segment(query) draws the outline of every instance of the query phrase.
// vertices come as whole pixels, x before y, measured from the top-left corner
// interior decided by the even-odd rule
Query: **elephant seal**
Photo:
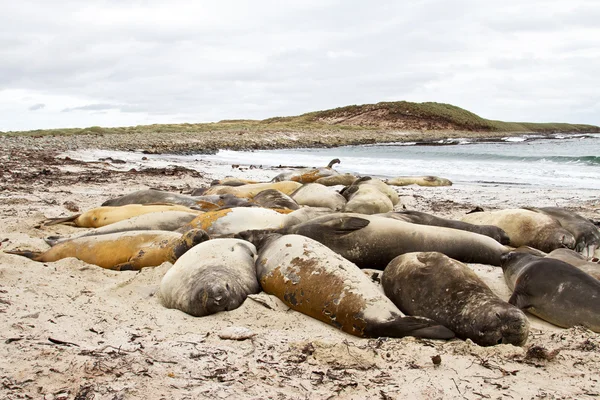
[[[349,213],[372,214],[379,214],[392,211],[394,206],[393,203],[387,195],[379,190],[379,188],[374,185],[364,185],[352,184],[352,185],[343,189],[340,193],[346,198],[347,202],[344,211]]]
[[[57,244],[44,252],[20,251],[6,251],[6,253],[24,256],[36,261],[45,262],[50,262],[69,257],[74,257],[90,264],[94,264],[106,269],[117,270],[138,270],[142,268],[157,266],[167,261],[173,263],[182,255],[194,246],[210,238],[204,230],[195,229],[187,232],[183,235],[174,232],[164,231],[133,231],[78,238]]]
[[[222,311],[228,311],[238,308],[245,300],[249,294],[256,294],[261,290],[257,280],[254,260],[256,250],[253,244],[243,240],[229,239],[214,239],[197,245],[177,260],[164,276],[160,284],[159,295],[162,304],[167,308],[178,309],[190,315],[198,317],[212,314]]]
[[[597,262],[592,262],[587,260],[584,256],[577,252],[569,249],[562,248],[560,249],[556,249],[551,252],[544,257],[560,260],[574,266],[598,280],[600,280],[600,264]]]
[[[502,244],[507,245],[511,242],[507,234],[499,227],[492,225],[479,225],[448,219],[441,218],[430,214],[416,211],[403,210],[403,211],[392,212],[380,215],[385,217],[397,219],[417,224],[425,225],[446,227],[456,229],[463,230],[480,234],[490,237]]]
[[[366,176],[358,179],[354,181],[350,187],[355,186],[367,186],[376,188],[382,193],[388,197],[392,203],[393,207],[399,203],[399,196],[397,192],[383,181],[379,179]],[[340,192],[343,196],[345,189]]]
[[[290,196],[277,190],[273,189],[268,189],[258,193],[258,194],[253,197],[252,202],[264,208],[278,209],[297,210],[300,208],[299,204]]]
[[[256,245],[259,253],[256,262],[257,275],[262,288],[265,292],[276,296],[291,308],[359,337],[396,337],[413,336],[438,339],[448,339],[455,336],[450,330],[429,319],[418,317],[405,317],[397,308],[358,267],[321,244],[309,238],[298,235],[283,235],[256,231],[242,233],[243,237]]]
[[[230,186],[241,186],[249,184],[252,184],[261,183],[255,180],[251,180],[234,177],[229,176],[218,180],[214,180],[211,182],[211,186],[221,185]]]
[[[505,210],[477,212],[465,215],[461,221],[481,225],[494,225],[504,230],[508,235],[510,239],[510,245],[514,247],[524,246],[530,246],[545,252],[549,252],[557,248],[565,247],[572,248],[575,246],[575,239],[571,233],[566,230],[552,217],[532,211],[523,209],[505,209]]]
[[[509,250],[490,237],[470,232],[448,228],[414,224],[384,217],[346,213],[335,213],[312,219],[306,222],[280,229],[278,233],[303,235],[318,241],[362,268],[384,269],[392,259],[399,255],[411,252],[436,251],[463,262],[480,263],[499,266],[501,255]]]
[[[529,322],[525,314],[516,307],[502,300],[466,265],[437,252],[403,254],[393,259],[384,270],[381,281],[385,293],[403,313],[410,315],[419,315],[432,319],[449,328],[461,339],[470,339],[481,346],[489,346],[503,343],[521,346],[526,342],[529,330]]]
[[[277,229],[285,226],[286,216],[274,210],[257,207],[239,207],[212,211],[199,215],[193,220],[179,229],[178,232],[185,232],[191,229],[200,229],[205,230],[210,236],[233,234],[241,231],[255,229]]]
[[[198,214],[181,211],[160,211],[158,212],[150,213],[137,216],[102,227],[89,230],[82,234],[67,238],[61,238],[57,236],[52,236],[45,238],[46,243],[53,246],[59,243],[79,237],[94,236],[129,231],[159,230],[162,231],[175,231],[198,216]]]
[[[555,325],[567,328],[577,325],[581,325],[595,332],[600,332],[600,282],[584,272],[569,264],[559,260],[518,252],[510,252],[502,256],[502,267],[506,283],[513,293],[508,302]]]
[[[346,199],[338,192],[323,185],[316,183],[309,183],[303,185],[291,194],[291,196],[298,204],[313,207],[323,207],[328,208],[334,211],[342,211],[346,204]]]
[[[272,182],[291,181],[299,182],[303,184],[315,182],[318,179],[338,174],[338,172],[333,169],[333,165],[341,163],[338,158],[331,160],[327,167],[302,169],[298,171],[293,171],[285,172],[281,173],[271,180]]]
[[[72,225],[79,227],[98,228],[131,218],[135,216],[162,211],[182,211],[192,213],[201,214],[203,211],[195,210],[179,205],[162,205],[150,204],[146,205],[132,204],[121,206],[105,206],[92,209],[83,213],[64,218],[53,218],[48,220],[45,225],[65,224]]]
[[[333,175],[317,179],[315,182],[327,186],[335,186],[339,185],[348,186],[352,184],[358,177],[354,175],[350,174],[336,174],[338,175]]]
[[[190,196],[182,195],[154,189],[148,189],[146,190],[141,190],[116,198],[105,201],[101,206],[120,206],[132,204],[155,204],[159,203],[166,204],[177,204],[189,207],[193,207],[199,205],[196,199]]]
[[[415,184],[421,186],[427,186],[431,187],[440,186],[452,186],[452,182],[446,178],[442,178],[434,176],[399,176],[401,177],[396,177],[385,180],[388,185],[399,186],[405,186]]]
[[[581,253],[585,256],[589,258],[593,257],[594,252],[600,245],[600,231],[594,223],[574,212],[558,207],[543,207],[539,208],[531,207],[525,207],[525,209],[547,215],[557,220],[561,226],[571,233],[575,238],[575,245],[574,250]]]
[[[219,185],[208,188],[203,195],[224,194],[231,194],[237,197],[251,199],[263,190],[272,189],[278,190],[288,195],[303,185],[301,183],[290,181],[283,181],[279,182],[275,182],[251,184],[236,187],[226,186],[221,186]]]

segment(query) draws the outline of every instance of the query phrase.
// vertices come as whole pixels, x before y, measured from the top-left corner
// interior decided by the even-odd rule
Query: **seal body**
[[[393,204],[387,195],[381,192],[377,187],[364,185],[365,186],[351,185],[342,192],[343,196],[348,200],[343,211],[350,213],[357,213],[369,215],[389,212],[393,210]]]
[[[560,224],[564,228],[574,236],[576,241],[574,250],[581,253],[587,257],[593,257],[594,252],[600,245],[600,232],[597,226],[589,220],[572,211],[557,207],[544,207],[538,208],[528,207],[524,209],[544,214],[556,219]]]
[[[150,213],[137,216],[121,221],[98,228],[93,229],[69,238],[63,238],[52,236],[45,239],[48,244],[52,246],[58,243],[73,239],[77,237],[81,237],[92,236],[131,231],[157,230],[162,231],[175,231],[198,216],[198,213],[193,213],[181,211],[160,211],[158,212]]]
[[[596,332],[600,332],[600,282],[589,275],[573,266],[562,261],[518,252],[509,252],[502,257],[502,267],[506,283],[513,292],[509,302],[555,325],[567,328],[577,325],[581,325]]]
[[[133,231],[78,238],[57,244],[44,252],[14,251],[6,253],[25,256],[35,261],[46,262],[57,261],[64,258],[73,257],[88,263],[97,265],[103,268],[115,270],[137,270],[147,267],[157,266],[167,261],[174,262],[182,255],[197,244],[210,239],[204,231],[195,229],[190,231],[183,235],[174,232],[162,231]]]
[[[245,240],[229,239],[214,239],[200,244],[189,251],[177,260],[173,266],[167,272],[160,283],[159,296],[162,304],[167,308],[178,309],[193,316],[204,316],[223,311],[229,311],[237,308],[244,302],[248,295],[258,293],[260,289],[256,276],[254,260],[256,253],[255,246]]]
[[[397,308],[358,267],[312,239],[297,235],[287,235],[251,233],[245,237],[256,244],[259,250],[256,269],[260,284],[265,292],[277,296],[291,308],[359,337],[374,337],[385,336],[392,337],[415,336],[445,339],[453,337],[453,333],[446,328],[426,318],[414,317],[404,317]]]
[[[353,182],[351,186],[365,186],[377,188],[378,190],[389,198],[393,206],[397,205],[399,202],[399,196],[397,192],[387,184],[383,181],[379,179],[367,176],[359,178]]]
[[[385,181],[388,185],[399,186],[405,186],[415,184],[421,186],[428,186],[432,187],[437,186],[451,186],[452,182],[446,178],[442,178],[434,176],[402,176],[398,177],[391,178]]]
[[[382,216],[393,218],[417,224],[426,225],[446,227],[456,229],[463,230],[480,234],[491,237],[500,243],[506,245],[510,244],[510,239],[506,233],[500,228],[493,225],[479,225],[448,219],[441,218],[430,214],[416,211],[403,210],[384,214]]]
[[[409,315],[421,315],[436,321],[454,331],[457,337],[464,339],[469,338],[479,345],[488,346],[502,343],[520,346],[526,342],[529,330],[529,322],[525,314],[516,307],[498,298],[484,282],[467,266],[440,253],[434,252],[408,253],[397,257],[390,262],[384,271],[381,280],[385,293],[401,311]]]
[[[154,189],[147,189],[138,191],[113,199],[108,200],[101,204],[104,206],[121,206],[131,204],[151,204],[162,203],[177,204],[189,207],[197,206],[197,201],[192,197]]]
[[[574,266],[598,280],[600,280],[600,264],[597,262],[592,262],[587,260],[584,256],[577,252],[569,249],[556,249],[551,252],[544,257],[560,260]]]
[[[252,202],[264,208],[281,209],[292,210],[296,210],[300,208],[299,204],[290,196],[277,190],[273,189],[268,189],[258,193],[258,194],[253,197]]]
[[[323,207],[328,208],[334,211],[342,211],[346,204],[346,199],[336,191],[318,183],[308,183],[299,188],[290,195],[299,204],[314,207]]]
[[[338,175],[333,175],[317,179],[315,182],[327,186],[335,186],[339,185],[348,186],[352,184],[358,178],[354,175],[350,174],[336,174]]]
[[[102,227],[113,223],[121,221],[140,215],[163,211],[182,211],[192,213],[201,214],[203,211],[194,210],[184,206],[178,205],[156,205],[152,204],[148,205],[131,204],[122,206],[105,206],[92,209],[87,211],[82,214],[77,214],[70,217],[53,219],[45,225],[52,225],[62,223],[68,223],[79,227],[96,228]]]
[[[460,261],[496,265],[500,265],[500,256],[509,250],[490,237],[470,232],[448,228],[414,224],[389,218],[347,213],[335,213],[312,219],[306,222],[282,229],[283,233],[299,234],[315,239],[362,268],[384,269],[392,259],[399,255],[412,252],[438,251]]]
[[[204,193],[204,195],[224,194],[231,194],[237,197],[251,199],[263,190],[272,189],[278,190],[288,195],[289,195],[301,186],[301,183],[290,181],[282,181],[280,182],[258,183],[239,186],[234,187],[230,186],[213,186],[207,189]]]
[[[330,161],[327,167],[313,168],[308,168],[302,169],[298,171],[294,171],[284,172],[280,174],[273,178],[272,182],[291,181],[298,182],[304,184],[308,183],[312,183],[321,178],[337,175],[339,173],[333,169],[333,165],[340,163],[340,159],[334,159]]]
[[[180,232],[184,232],[191,229],[200,229],[205,230],[210,236],[232,234],[251,229],[278,229],[285,226],[286,216],[274,210],[257,207],[238,207],[213,211],[209,211],[198,216],[193,220],[178,230]]]
[[[514,247],[526,246],[530,246],[545,252],[549,252],[557,248],[565,247],[572,248],[575,246],[575,239],[571,233],[566,230],[552,217],[532,211],[523,209],[508,209],[504,210],[470,213],[464,216],[461,221],[481,225],[494,225],[504,230],[508,235],[510,239],[510,245]]]

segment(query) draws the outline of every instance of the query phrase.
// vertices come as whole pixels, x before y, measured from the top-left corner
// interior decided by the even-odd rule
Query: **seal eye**
[[[503,343],[503,339],[501,337],[499,340],[498,338],[497,344],[502,344]]]
[[[497,311],[495,314],[498,319],[501,319],[501,317],[499,313]]]

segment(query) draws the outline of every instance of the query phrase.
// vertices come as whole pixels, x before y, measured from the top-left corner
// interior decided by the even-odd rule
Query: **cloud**
[[[600,42],[594,39],[600,36],[600,4],[586,0],[506,1],[501,4],[484,3],[473,0],[400,2],[390,0],[369,4],[358,1],[312,1],[291,0],[283,4],[274,0],[216,2],[193,2],[178,0],[168,4],[152,0],[135,4],[113,0],[80,2],[66,0],[50,2],[36,0],[0,5],[0,88],[0,129],[27,129],[69,126],[113,125],[117,122],[128,125],[180,121],[199,122],[238,118],[265,118],[278,115],[289,115],[346,105],[395,100],[451,102],[488,118],[510,120],[559,120],[600,124],[594,112],[578,112],[600,102],[600,94],[592,89],[600,86]],[[16,103],[9,93],[27,92],[30,100]],[[45,109],[29,110],[30,104],[45,104]],[[26,116],[37,111],[35,119]]]
[[[45,107],[45,104],[41,103],[37,103],[29,107],[30,112],[31,111],[34,111],[42,109]]]

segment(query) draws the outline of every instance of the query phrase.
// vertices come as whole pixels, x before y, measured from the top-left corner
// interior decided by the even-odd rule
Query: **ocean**
[[[555,187],[579,189],[600,189],[600,134],[555,134],[550,136],[526,135],[495,140],[449,139],[426,145],[415,143],[393,143],[373,145],[346,146],[334,148],[263,150],[253,151],[237,151],[223,150],[211,155],[142,155],[147,158],[144,165],[151,166],[179,165],[195,169],[197,160],[202,160],[215,164],[229,165],[234,164],[268,167],[279,166],[301,166],[312,167],[325,166],[336,157],[342,161],[334,167],[337,171],[381,177],[434,175],[447,178],[455,183],[509,185],[525,185],[535,187]],[[134,163],[143,157],[140,153],[109,151],[98,151],[90,154],[68,154],[72,158],[77,158],[89,161],[103,157],[110,157]]]

